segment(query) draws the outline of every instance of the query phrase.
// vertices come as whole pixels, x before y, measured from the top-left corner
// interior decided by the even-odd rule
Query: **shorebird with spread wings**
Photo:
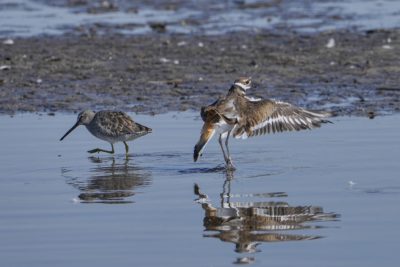
[[[251,98],[246,95],[246,91],[251,88],[251,78],[244,78],[243,77],[234,81],[226,96],[217,100],[209,106],[201,108],[201,116],[204,122],[201,132],[200,138],[194,148],[194,161],[196,162],[207,144],[215,134],[219,135],[219,143],[223,154],[227,169],[234,170],[235,168],[230,155],[228,143],[230,135],[231,137],[244,139],[255,136],[286,131],[296,131],[317,128],[323,123],[329,122],[326,118],[331,114],[327,112],[316,112],[307,110],[288,103],[269,99]]]

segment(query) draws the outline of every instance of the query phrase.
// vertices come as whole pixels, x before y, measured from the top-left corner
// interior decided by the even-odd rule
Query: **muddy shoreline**
[[[251,33],[239,32],[216,36],[165,34],[153,34],[130,36],[114,34],[98,35],[89,33],[80,35],[46,36],[13,39],[14,44],[4,44],[2,39],[0,43],[0,99],[0,114],[12,114],[18,112],[76,112],[85,109],[115,109],[138,113],[157,114],[172,111],[197,110],[225,93],[232,81],[239,76],[252,76],[255,87],[248,94],[269,98],[275,98],[313,109],[333,110],[337,115],[355,115],[368,116],[391,113],[400,111],[400,29],[356,32],[346,30],[308,34],[293,33],[281,34],[270,31]]]

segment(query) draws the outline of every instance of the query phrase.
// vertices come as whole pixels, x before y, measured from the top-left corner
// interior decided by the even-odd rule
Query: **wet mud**
[[[267,98],[275,98],[308,108],[330,110],[339,115],[359,115],[372,117],[400,111],[400,65],[400,30],[393,28],[395,6],[369,4],[368,12],[361,12],[357,0],[345,7],[339,3],[318,1],[310,5],[305,2],[278,1],[258,2],[237,1],[218,4],[212,2],[208,5],[190,1],[148,1],[142,4],[135,5],[128,1],[51,1],[38,1],[18,1],[13,4],[0,5],[0,14],[6,15],[15,12],[15,16],[29,16],[32,20],[32,27],[22,20],[21,25],[10,15],[8,23],[16,27],[8,29],[6,23],[0,30],[0,113],[9,114],[20,112],[77,112],[88,108],[97,109],[115,109],[140,113],[155,114],[171,111],[197,110],[225,93],[234,79],[240,76],[252,76],[254,86],[249,94]],[[368,29],[366,20],[372,28],[388,20],[389,27],[380,30]],[[52,28],[45,25],[59,25]]]
[[[53,112],[57,111],[76,112],[87,108],[102,109],[106,108],[145,113],[158,113],[181,110],[195,110],[224,94],[233,80],[239,76],[252,76],[254,84],[251,95],[275,98],[314,109],[329,109],[340,115],[368,115],[400,111],[399,65],[400,59],[399,30],[356,32],[347,31],[312,34],[275,34],[271,32],[256,34],[237,33],[218,36],[200,36],[155,34],[134,36],[111,35],[89,36],[37,37],[15,39],[13,44],[0,44],[0,65],[4,67],[0,72],[0,111],[4,113],[25,112]],[[332,40],[336,44],[332,47],[326,47]]]

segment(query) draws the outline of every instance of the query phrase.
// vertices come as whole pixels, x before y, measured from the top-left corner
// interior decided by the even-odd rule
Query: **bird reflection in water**
[[[322,227],[309,222],[334,221],[340,216],[334,213],[324,213],[323,208],[319,206],[292,206],[283,201],[239,202],[233,202],[231,198],[284,198],[288,195],[283,192],[238,195],[231,193],[231,184],[232,174],[227,177],[224,183],[222,192],[220,195],[220,207],[214,207],[207,195],[202,192],[197,184],[194,185],[194,192],[197,197],[196,201],[200,203],[205,213],[203,222],[205,229],[204,237],[218,238],[222,241],[235,244],[235,252],[240,253],[255,253],[260,251],[257,247],[263,242],[274,242],[291,241],[312,240],[322,238],[322,236],[316,235],[290,234],[284,232],[291,230],[316,229]],[[255,261],[254,257],[245,256],[237,258],[234,263],[239,264],[248,264]],[[215,233],[206,233],[211,231]]]
[[[88,158],[95,167],[90,169],[90,176],[88,179],[79,177],[77,178],[69,178],[68,183],[81,191],[78,197],[81,202],[88,203],[107,203],[114,204],[131,203],[135,202],[130,198],[135,195],[137,189],[147,186],[151,184],[151,175],[149,172],[129,163],[129,157],[124,158],[120,164],[114,157],[101,158],[93,157]]]

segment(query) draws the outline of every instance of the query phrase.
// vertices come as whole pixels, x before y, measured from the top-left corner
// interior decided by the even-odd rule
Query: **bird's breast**
[[[229,124],[223,120],[220,120],[219,122],[215,124],[215,129],[218,134],[222,134],[232,130],[234,126],[234,125]]]

